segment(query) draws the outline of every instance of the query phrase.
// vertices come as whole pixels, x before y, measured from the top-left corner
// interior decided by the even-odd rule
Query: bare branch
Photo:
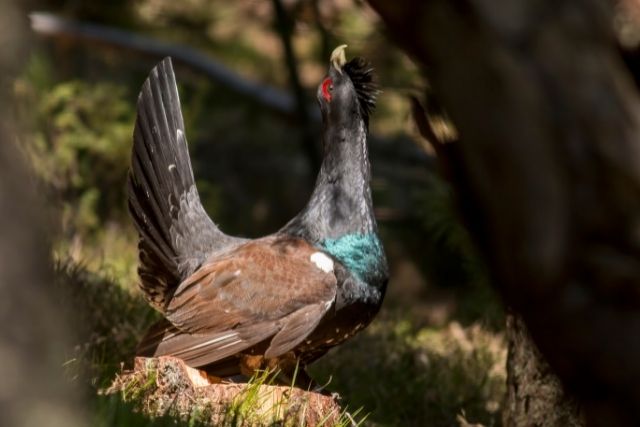
[[[223,64],[196,50],[184,45],[164,42],[127,31],[106,26],[69,20],[46,12],[32,12],[30,16],[32,30],[41,35],[51,37],[69,38],[74,40],[109,45],[155,57],[159,60],[167,56],[171,56],[175,62],[199,71],[218,83],[236,92],[252,99],[270,109],[285,115],[295,115],[296,105],[292,96],[287,93],[267,85],[243,78]]]

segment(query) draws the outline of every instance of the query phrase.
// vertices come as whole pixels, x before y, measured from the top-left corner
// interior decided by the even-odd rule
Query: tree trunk
[[[486,0],[426,0],[422,2],[369,0],[384,20],[392,37],[424,68],[434,91],[461,135],[453,165],[456,189],[472,234],[491,271],[492,280],[510,306],[520,313],[539,349],[569,390],[580,398],[589,425],[640,425],[640,244],[640,99],[616,46],[612,32],[610,3],[597,0],[513,0],[505,3]]]
[[[566,394],[559,380],[546,362],[533,342],[520,316],[511,313],[507,317],[506,333],[508,345],[507,378],[507,393],[503,418],[504,426],[581,427],[585,424],[581,414],[579,404],[571,397]]]
[[[0,1],[0,38],[3,42],[3,48],[0,52],[0,95],[3,100],[0,107],[0,325],[0,426],[26,427],[44,425],[51,427],[67,427],[86,426],[87,422],[81,409],[79,391],[64,377],[63,372],[68,334],[63,311],[56,303],[51,272],[51,249],[45,235],[47,218],[43,213],[44,207],[34,187],[34,178],[28,173],[26,163],[18,146],[11,109],[13,78],[21,68],[27,53],[24,12],[18,8],[27,6]]]

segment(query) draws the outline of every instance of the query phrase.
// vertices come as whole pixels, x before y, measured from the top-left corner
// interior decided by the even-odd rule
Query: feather
[[[194,367],[215,363],[226,357],[244,351],[261,342],[273,337],[268,350],[269,357],[276,357],[291,350],[310,334],[333,305],[337,291],[335,275],[318,267],[312,258],[319,250],[300,239],[283,236],[272,236],[248,242],[226,252],[218,253],[206,262],[176,289],[165,311],[167,321],[162,321],[151,329],[138,349],[140,355],[169,355],[179,357]]]
[[[165,323],[160,328],[165,327],[163,333],[158,334],[158,327],[150,332],[138,349],[138,354],[148,356],[171,356],[180,358],[193,367],[199,367],[215,363],[255,345],[273,335],[277,330],[277,325],[272,322],[265,322],[238,329],[204,334],[188,334],[182,333],[172,326]]]
[[[347,73],[353,84],[357,95],[360,112],[367,126],[369,121],[370,114],[375,110],[377,97],[381,93],[375,80],[375,73],[373,68],[367,60],[361,57],[355,57],[344,65],[343,70]]]
[[[326,312],[329,307],[328,303],[323,302],[306,306],[292,314],[285,320],[283,326],[271,341],[269,346],[265,353],[265,358],[272,358],[280,356],[285,353],[294,348],[313,332]]]
[[[189,275],[214,251],[242,240],[224,235],[209,218],[203,208],[196,188],[188,151],[176,82],[170,58],[166,58],[153,69],[143,86],[138,101],[131,166],[128,181],[128,207],[140,237],[139,248],[141,289],[149,302],[162,312],[176,286]]]

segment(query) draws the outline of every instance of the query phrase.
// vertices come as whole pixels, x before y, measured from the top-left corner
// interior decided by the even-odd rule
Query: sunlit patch
[[[330,102],[332,97],[331,92],[333,88],[333,83],[331,78],[326,78],[323,82],[321,88],[323,98],[328,102]]]

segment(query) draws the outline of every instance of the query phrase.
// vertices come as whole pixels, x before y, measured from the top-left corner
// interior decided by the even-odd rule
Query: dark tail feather
[[[178,92],[171,61],[167,57],[153,69],[143,86],[138,101],[131,166],[128,183],[129,208],[140,237],[140,265],[141,287],[150,303],[161,311],[174,288],[198,267],[210,252],[234,240],[221,233],[203,209],[195,185],[186,139]]]

